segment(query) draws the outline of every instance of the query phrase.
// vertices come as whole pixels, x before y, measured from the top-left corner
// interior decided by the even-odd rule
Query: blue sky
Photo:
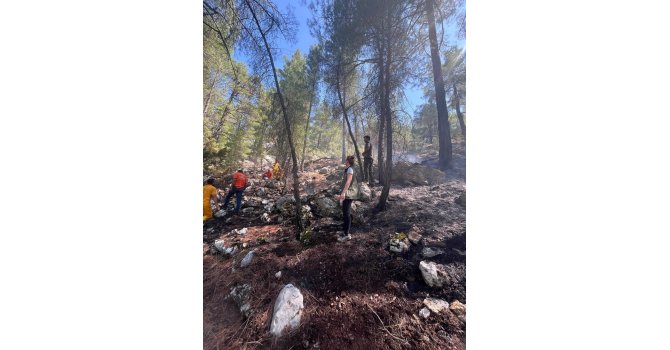
[[[275,58],[275,65],[279,68],[283,68],[284,56],[291,56],[298,48],[304,56],[309,52],[309,47],[316,43],[316,39],[310,35],[309,29],[307,21],[312,15],[306,4],[303,4],[304,0],[275,0],[277,6],[283,11],[290,7],[292,10],[298,23],[295,43],[290,43],[285,41],[276,43],[275,44],[280,51],[280,56]],[[420,87],[407,87],[405,90],[407,100],[404,106],[405,110],[412,115],[417,106],[424,102],[422,88]],[[447,40],[450,44],[455,42],[457,46],[461,47],[465,46],[465,40],[457,40],[455,33],[457,29],[452,25],[447,26]],[[240,61],[247,62],[246,57],[238,52],[235,52],[233,56]]]

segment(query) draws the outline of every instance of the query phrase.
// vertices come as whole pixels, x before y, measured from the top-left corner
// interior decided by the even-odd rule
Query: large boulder
[[[333,198],[329,197],[320,197],[315,200],[314,204],[316,205],[315,211],[319,216],[324,217],[332,217],[337,218],[341,217],[341,209],[338,203]]]
[[[372,196],[372,192],[368,185],[366,183],[362,182],[360,183],[359,200],[362,202],[368,202],[371,200]]]
[[[303,297],[299,289],[295,287],[291,284],[287,284],[280,292],[274,304],[274,310],[270,327],[270,332],[275,336],[281,336],[285,331],[297,328],[300,324],[301,315],[304,307],[303,302]]]
[[[392,180],[400,183],[404,183],[406,182],[418,185],[432,185],[446,182],[446,177],[445,173],[437,169],[427,166],[418,164],[414,164],[404,161],[400,161],[393,166],[392,173]]]
[[[294,194],[288,194],[279,198],[276,202],[276,207],[281,213],[282,214],[293,213],[294,208],[293,205],[295,203],[295,199],[293,195]]]

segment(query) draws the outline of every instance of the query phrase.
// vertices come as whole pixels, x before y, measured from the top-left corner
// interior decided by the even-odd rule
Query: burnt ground
[[[387,210],[377,213],[373,207],[381,191],[381,186],[373,187],[378,196],[369,203],[358,205],[367,219],[352,226],[352,241],[337,243],[336,234],[341,228],[341,219],[314,218],[312,236],[308,244],[295,240],[295,228],[288,221],[263,223],[254,214],[241,214],[229,222],[218,218],[205,227],[203,238],[203,333],[204,349],[465,349],[465,321],[450,311],[442,314],[432,313],[426,320],[418,315],[425,297],[439,298],[451,303],[456,300],[466,305],[465,280],[465,208],[455,203],[455,198],[465,192],[465,158],[462,150],[456,149],[454,168],[447,171],[445,184],[418,186],[392,184]],[[304,296],[304,307],[300,327],[277,340],[268,332],[274,301],[282,287],[288,283],[298,287]],[[430,288],[424,281],[418,266],[421,259],[454,266],[463,272],[462,281],[439,288]],[[418,245],[412,244],[408,252],[400,254],[390,253],[388,245],[390,235],[411,230],[420,232],[424,238]],[[250,302],[252,313],[247,319],[243,318],[236,304],[227,297],[233,287],[245,283],[251,286]],[[241,250],[227,257],[215,253],[211,243],[220,238],[238,245]],[[446,253],[430,258],[422,258],[420,252],[424,246],[442,248]],[[256,254],[251,265],[240,269],[239,262],[251,248]],[[317,177],[317,187],[329,187],[325,176],[306,172],[305,177]],[[245,235],[231,234],[231,230],[249,228]],[[329,165],[336,166],[337,160],[327,160]],[[274,276],[279,271],[283,272],[280,278]]]

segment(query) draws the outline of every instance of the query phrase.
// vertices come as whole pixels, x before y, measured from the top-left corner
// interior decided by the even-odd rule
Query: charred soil
[[[352,240],[341,243],[336,240],[337,232],[341,230],[341,219],[313,215],[309,242],[295,240],[295,227],[289,218],[278,222],[281,213],[273,211],[268,222],[261,221],[256,213],[248,211],[237,216],[215,219],[205,225],[203,232],[203,277],[204,349],[465,349],[465,317],[449,310],[439,313],[433,312],[425,319],[419,315],[426,297],[466,304],[465,281],[465,207],[455,200],[465,193],[464,158],[461,154],[462,169],[448,170],[441,184],[424,185],[392,184],[387,210],[377,213],[374,207],[379,195],[369,203],[358,203],[358,210],[366,219],[352,225]],[[289,283],[299,288],[305,299],[300,327],[278,339],[268,333],[275,299],[282,287]],[[326,167],[339,177],[338,160],[327,159],[309,163],[301,177],[312,182],[317,193],[337,183],[318,170]],[[424,260],[447,266],[460,275],[439,289],[426,285],[418,264]],[[251,288],[249,299],[251,313],[246,319],[229,295],[232,288],[247,283]],[[402,253],[389,252],[389,239],[399,235],[414,238],[408,250]],[[221,239],[229,246],[235,246],[239,249],[231,255],[220,254],[214,247],[214,242]],[[256,252],[252,262],[247,268],[240,268],[240,261],[252,249]],[[442,253],[428,258],[421,253],[426,247],[438,250]],[[372,189],[378,194],[382,188],[378,186]],[[244,234],[238,233],[241,228],[248,228]]]

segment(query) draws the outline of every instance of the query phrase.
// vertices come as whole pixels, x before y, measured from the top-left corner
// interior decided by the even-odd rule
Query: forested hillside
[[[461,0],[318,0],[295,2],[272,0],[203,0],[203,162],[204,204],[212,213],[203,217],[204,349],[283,348],[465,349],[465,205],[466,105],[465,2]],[[350,207],[352,220],[349,238],[342,236],[345,204]],[[356,188],[355,194],[343,196],[343,188]],[[238,191],[241,197],[241,207],[235,206]],[[349,181],[345,164],[351,165]],[[369,163],[372,176],[365,177]]]

